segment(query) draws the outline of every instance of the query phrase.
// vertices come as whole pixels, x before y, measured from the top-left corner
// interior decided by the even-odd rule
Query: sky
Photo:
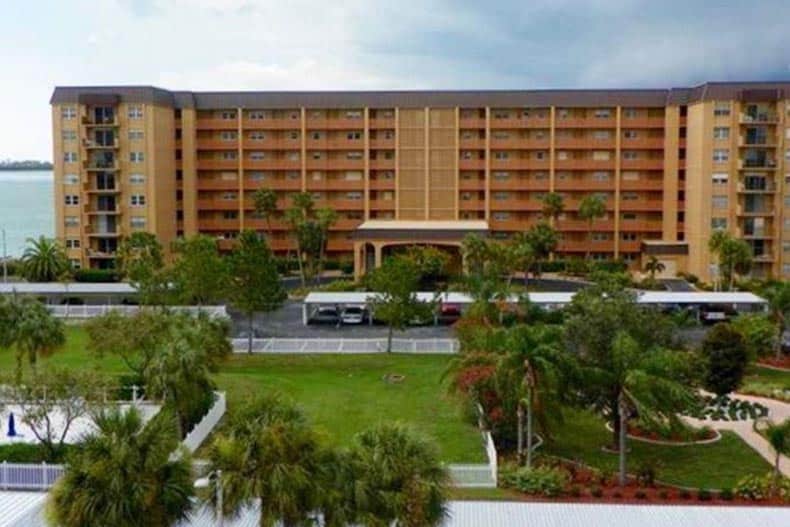
[[[786,0],[587,0],[475,0],[321,0],[3,0],[3,16],[0,21],[0,159],[51,159],[51,113],[48,100],[55,85],[135,84],[187,90],[499,89],[588,88],[660,88],[695,85],[710,80],[790,80],[790,2]]]

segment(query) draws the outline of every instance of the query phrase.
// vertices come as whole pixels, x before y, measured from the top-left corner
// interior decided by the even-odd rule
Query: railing
[[[65,468],[63,465],[55,465],[43,463],[39,464],[31,463],[9,463],[4,461],[0,466],[0,488],[4,490],[39,490],[43,491],[51,488],[59,477],[63,475]]]
[[[225,392],[214,392],[215,396],[214,404],[201,420],[186,436],[182,443],[190,452],[194,453],[205,440],[224,415],[227,409],[226,396]]]
[[[110,312],[115,311],[125,315],[131,315],[135,314],[147,306],[127,305],[46,305],[52,315],[59,318],[92,318],[102,316]],[[178,312],[183,312],[195,315],[202,312],[215,317],[228,317],[226,307],[221,305],[219,306],[167,306],[167,309]]]
[[[497,487],[498,477],[498,456],[494,442],[490,431],[486,430],[483,421],[483,408],[478,404],[477,408],[479,416],[478,426],[479,426],[487,458],[487,464],[452,464],[447,467],[451,479],[452,485],[456,487],[479,488],[493,488]]]
[[[252,348],[254,353],[329,353],[352,354],[383,353],[387,352],[387,338],[356,339],[282,338],[254,338]],[[392,338],[392,352],[399,353],[428,354],[453,354],[458,352],[459,344],[455,339],[430,338],[426,339],[404,339]],[[234,352],[239,353],[248,352],[249,339],[241,338],[233,338],[232,345]]]

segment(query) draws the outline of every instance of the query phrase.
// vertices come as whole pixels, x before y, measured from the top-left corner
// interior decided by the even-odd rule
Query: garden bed
[[[703,396],[701,405],[689,411],[686,415],[697,419],[713,421],[733,421],[754,420],[766,417],[768,413],[768,408],[761,404],[739,399],[735,399],[725,395],[723,396]]]
[[[678,446],[703,445],[715,442],[721,440],[721,434],[717,431],[708,427],[698,428],[687,428],[688,435],[677,432],[670,435],[662,434],[658,432],[639,427],[638,425],[629,424],[627,434],[629,439],[657,445]],[[613,428],[611,423],[606,423],[606,429],[612,432]]]

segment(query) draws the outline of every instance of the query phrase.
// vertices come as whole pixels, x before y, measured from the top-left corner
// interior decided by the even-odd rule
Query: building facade
[[[241,229],[271,230],[270,245],[281,254],[293,247],[284,221],[266,222],[255,215],[252,196],[258,188],[274,188],[284,211],[293,193],[310,192],[318,206],[329,206],[340,214],[328,241],[329,258],[354,260],[358,271],[377,263],[386,247],[414,243],[457,245],[465,231],[483,232],[501,239],[543,220],[542,197],[551,191],[564,195],[565,210],[553,221],[561,236],[559,257],[621,258],[638,271],[647,255],[657,255],[667,266],[666,275],[689,271],[708,281],[715,270],[707,241],[713,231],[724,228],[751,245],[755,258],[754,275],[790,278],[790,83],[760,83],[709,83],[697,87],[648,90],[454,91],[396,92],[173,92],[151,87],[56,87],[52,99],[57,233],[75,264],[95,268],[112,267],[119,238],[137,230],[154,232],[166,246],[177,237],[202,233],[217,237],[222,250],[230,249]],[[590,224],[577,216],[582,197],[594,193],[606,200],[606,215]]]

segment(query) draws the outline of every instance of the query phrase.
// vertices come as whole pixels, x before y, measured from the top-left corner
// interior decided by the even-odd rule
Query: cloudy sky
[[[0,21],[0,62],[4,71],[0,84],[0,157],[51,159],[49,95],[55,85],[152,84],[166,88],[202,90],[344,89],[664,87],[690,85],[708,80],[790,79],[789,1],[785,0],[680,0],[511,0],[507,1],[375,0],[3,0],[4,15]]]

